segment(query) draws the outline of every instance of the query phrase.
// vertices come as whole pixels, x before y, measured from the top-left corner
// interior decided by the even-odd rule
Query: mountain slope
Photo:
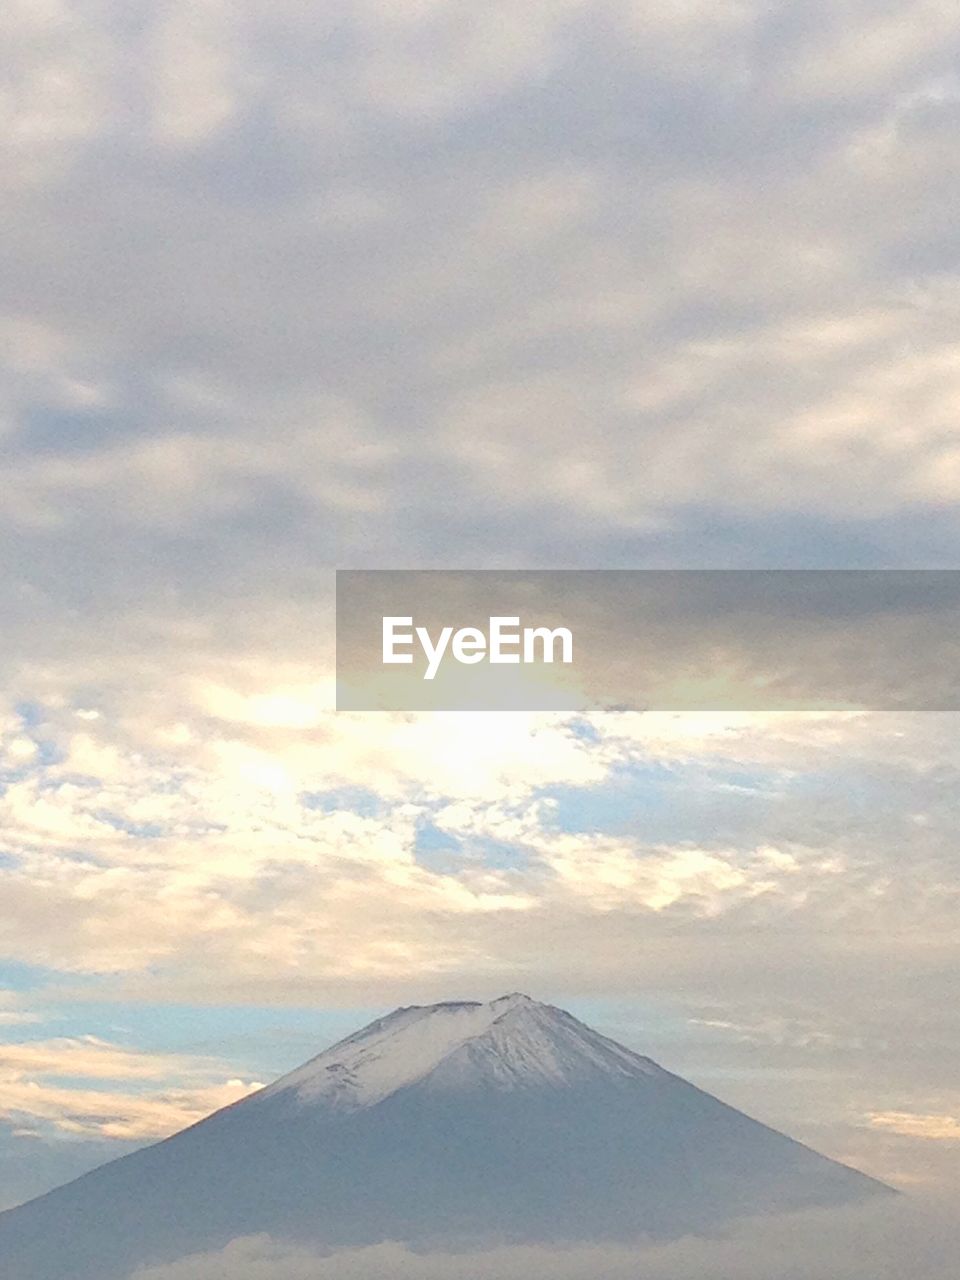
[[[257,1232],[334,1247],[397,1239],[417,1244],[577,1240],[675,1235],[706,1228],[735,1216],[843,1203],[887,1189],[746,1117],[557,1009],[515,994],[487,1004],[459,1003],[396,1010],[255,1095],[160,1144],[118,1160],[40,1199],[0,1216],[0,1274],[7,1280],[120,1280],[143,1262],[168,1260]]]

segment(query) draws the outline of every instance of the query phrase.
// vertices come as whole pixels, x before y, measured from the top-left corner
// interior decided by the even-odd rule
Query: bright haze
[[[169,1263],[259,1233],[328,1250],[398,1242],[428,1249],[664,1240],[707,1231],[738,1218],[844,1205],[892,1194],[889,1188],[825,1158],[735,1111],[636,1053],[596,1033],[565,1012],[514,993],[486,1003],[461,1002],[400,1009],[356,1033],[276,1083],[165,1142],[120,1160],[0,1218],[0,1262],[5,1280],[121,1280],[145,1264]]]

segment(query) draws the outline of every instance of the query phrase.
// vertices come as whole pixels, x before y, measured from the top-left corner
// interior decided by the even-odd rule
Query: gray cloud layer
[[[594,0],[476,7],[451,1],[403,9],[371,0],[338,6],[336,18],[287,4],[166,1],[134,21],[121,5],[49,3],[8,5],[3,21],[8,64],[0,413],[7,480],[0,502],[4,659],[17,685],[123,679],[137,693],[182,663],[252,652],[277,660],[328,611],[331,565],[950,564],[955,543],[956,255],[956,28],[946,4],[915,0],[893,17],[870,0],[828,5],[653,6],[642,0]]]
[[[370,0],[324,15],[294,5],[165,3],[135,23],[111,5],[51,4],[12,7],[6,17],[17,106],[8,126],[7,230],[0,256],[8,338],[5,377],[11,474],[0,513],[15,538],[7,572],[80,607],[143,595],[145,562],[155,588],[190,592],[286,589],[318,562],[583,562],[690,557],[721,564],[750,559],[888,558],[906,532],[905,559],[942,554],[958,485],[949,406],[955,395],[955,320],[956,30],[947,5],[915,0],[893,19],[875,4],[656,8],[637,0],[495,6],[432,4],[403,13]]]

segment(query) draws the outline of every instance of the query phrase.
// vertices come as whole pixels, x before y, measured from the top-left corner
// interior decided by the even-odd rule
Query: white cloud
[[[125,984],[151,968],[159,991],[206,988],[209,997],[285,987],[292,998],[311,983],[329,993],[337,982],[454,981],[530,962],[511,921],[517,917],[553,920],[570,941],[580,937],[578,973],[609,982],[611,956],[597,948],[592,917],[618,917],[626,929],[637,911],[666,930],[684,919],[733,920],[748,909],[756,925],[817,921],[825,912],[857,929],[863,892],[870,893],[873,926],[904,933],[904,900],[888,879],[905,837],[913,843],[916,867],[899,872],[916,888],[909,902],[928,924],[950,909],[942,854],[951,773],[942,773],[918,792],[917,774],[956,760],[945,723],[935,734],[917,718],[840,716],[600,716],[593,737],[580,735],[562,717],[486,716],[478,727],[465,716],[335,717],[319,710],[315,686],[232,687],[223,683],[185,686],[175,717],[116,722],[109,716],[78,724],[69,704],[27,734],[15,716],[8,723],[11,743],[27,737],[36,750],[9,755],[17,770],[0,801],[8,863],[1,867],[7,950],[23,962],[82,972],[126,974]],[[656,762],[683,788],[670,803],[676,838],[650,837],[642,806],[626,833],[558,828],[554,794],[568,788],[585,805],[624,774]],[[911,792],[915,815],[884,813],[862,838],[850,833],[843,797],[793,796],[793,778],[831,772],[857,786],[879,768],[894,812],[900,787]],[[682,834],[686,807],[705,804],[734,824],[726,836]],[[424,821],[458,844],[459,853],[438,866],[418,847]],[[726,781],[729,768],[753,773],[753,786]],[[40,760],[39,741],[56,743],[58,763]],[[562,961],[559,950],[539,962],[544,976]],[[333,953],[324,940],[338,930],[343,944]]]

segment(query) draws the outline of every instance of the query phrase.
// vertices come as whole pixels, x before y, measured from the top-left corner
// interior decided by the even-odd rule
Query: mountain
[[[60,1189],[0,1216],[0,1274],[7,1280],[123,1280],[138,1266],[221,1246],[234,1237],[262,1233],[330,1248],[400,1239],[416,1247],[668,1237],[704,1230],[733,1217],[845,1203],[890,1190],[741,1114],[643,1057],[592,1030],[564,1011],[514,993],[489,1003],[463,1002],[397,1009],[275,1083],[161,1143],[119,1159]]]

